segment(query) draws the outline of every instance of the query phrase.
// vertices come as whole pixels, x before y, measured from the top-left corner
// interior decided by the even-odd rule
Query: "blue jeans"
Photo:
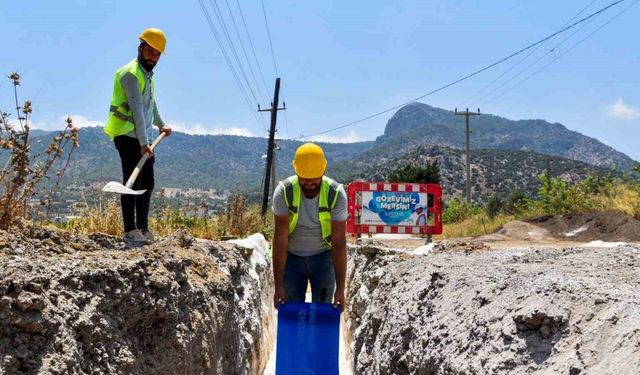
[[[307,283],[311,282],[312,302],[332,303],[335,286],[335,274],[333,266],[332,255],[332,251],[326,251],[316,255],[305,257],[298,256],[288,252],[284,275],[285,301],[293,301],[304,302],[307,288]]]

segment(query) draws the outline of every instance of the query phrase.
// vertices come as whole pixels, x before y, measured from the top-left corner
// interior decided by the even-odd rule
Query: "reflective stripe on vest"
[[[126,65],[116,71],[113,91],[108,120],[104,127],[104,131],[112,141],[117,136],[127,134],[135,129],[133,114],[128,104],[126,94],[122,85],[121,80],[125,74],[130,73],[134,75],[138,81],[141,93],[143,93],[146,85],[144,74],[137,61],[133,60]],[[152,76],[151,82],[152,98],[154,94],[154,80]]]
[[[318,201],[318,210],[319,220],[321,227],[323,240],[331,247],[331,211],[335,206],[339,192],[343,189],[342,185],[324,175],[321,184],[321,188]],[[297,176],[293,176],[279,183],[284,187],[284,198],[285,202],[288,207],[288,214],[289,224],[288,233],[291,234],[294,230],[297,224],[301,199],[301,190]]]

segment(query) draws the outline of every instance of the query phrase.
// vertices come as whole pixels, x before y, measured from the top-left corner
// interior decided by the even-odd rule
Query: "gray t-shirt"
[[[299,256],[312,256],[331,249],[322,238],[322,232],[319,220],[318,205],[319,195],[311,199],[307,199],[301,192],[301,199],[297,224],[295,229],[289,236],[288,247],[288,251]],[[342,221],[346,220],[348,216],[347,209],[347,197],[343,188],[337,196],[336,203],[331,212],[332,221]],[[274,191],[272,211],[275,215],[280,216],[288,215],[288,208],[285,202],[283,186],[279,184]]]

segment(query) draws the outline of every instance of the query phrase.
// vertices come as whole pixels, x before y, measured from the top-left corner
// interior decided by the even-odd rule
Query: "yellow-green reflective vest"
[[[335,206],[338,197],[338,193],[343,190],[343,186],[330,178],[323,176],[319,195],[318,206],[319,220],[321,227],[323,240],[331,247],[331,211]],[[301,199],[301,188],[299,184],[297,176],[293,176],[279,183],[284,187],[284,196],[285,202],[288,207],[288,221],[289,225],[288,232],[290,235],[294,230],[297,224]]]
[[[116,71],[114,85],[108,121],[104,127],[104,131],[113,142],[114,137],[127,134],[135,129],[133,118],[133,114],[128,105],[126,94],[121,82],[122,77],[128,73],[134,74],[138,80],[140,88],[140,92],[143,93],[146,85],[144,74],[136,59]],[[152,98],[154,97],[154,79],[152,78],[151,82]]]

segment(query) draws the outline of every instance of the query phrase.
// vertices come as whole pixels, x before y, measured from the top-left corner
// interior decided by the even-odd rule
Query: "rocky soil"
[[[254,374],[263,370],[275,333],[275,322],[270,300],[273,290],[271,269],[268,259],[268,244],[260,234],[234,243],[197,240],[183,233],[177,233],[151,246],[127,250],[115,237],[100,234],[81,236],[55,230],[39,228],[23,223],[7,232],[0,232],[0,363],[1,375],[26,374]]]
[[[616,225],[594,225],[600,218],[550,218],[540,223],[513,223],[499,236],[522,239],[517,247],[500,238],[501,248],[479,239],[448,240],[415,249],[384,247],[388,242],[368,242],[350,247],[347,300],[343,329],[354,374],[442,374],[446,375],[489,374],[640,374],[640,244],[585,244],[557,242],[552,246],[525,245],[541,232],[546,242],[570,232],[583,239],[594,232],[633,235],[635,222],[620,222]],[[198,240],[179,232],[147,247],[127,248],[115,237],[99,234],[84,236],[20,223],[0,236],[0,375],[34,374],[262,374],[275,338],[275,317],[271,302],[273,287],[268,244],[262,235],[226,242]]]
[[[582,247],[487,250],[474,243],[468,246],[458,243],[451,249],[437,245],[429,255],[415,255],[373,245],[352,248],[349,264],[348,310],[346,316],[346,337],[351,349],[352,363],[357,374],[590,374],[640,374],[640,246],[632,245],[604,248]]]

